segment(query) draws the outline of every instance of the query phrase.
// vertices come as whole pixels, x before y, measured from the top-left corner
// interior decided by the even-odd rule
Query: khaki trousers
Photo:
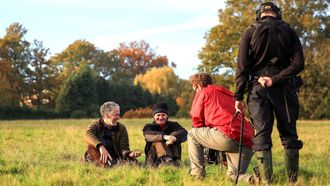
[[[204,147],[217,150],[226,152],[227,162],[228,160],[228,166],[227,175],[230,177],[236,175],[238,167],[239,155],[239,144],[235,141],[226,136],[215,128],[203,127],[201,128],[193,128],[188,131],[188,150],[190,161],[190,175],[199,176],[205,176],[205,171],[204,158],[203,151]],[[243,145],[242,150],[241,169],[240,174],[245,174],[251,159],[253,155],[253,151],[249,148]]]

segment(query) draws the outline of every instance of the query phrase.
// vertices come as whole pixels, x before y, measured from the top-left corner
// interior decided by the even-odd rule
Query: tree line
[[[7,28],[6,33],[0,40],[0,118],[4,119],[19,118],[35,118],[42,117],[46,118],[65,117],[97,117],[99,105],[106,101],[111,100],[118,102],[121,106],[122,114],[129,110],[131,115],[134,110],[150,112],[150,108],[155,102],[166,101],[170,106],[172,116],[187,117],[194,94],[188,81],[178,77],[173,70],[177,65],[173,62],[169,62],[166,55],[157,55],[155,50],[145,41],[133,41],[129,43],[122,43],[116,48],[109,51],[102,50],[86,40],[76,40],[61,52],[49,57],[49,48],[44,47],[42,41],[35,40],[31,42],[24,39],[27,31],[20,23],[13,23]],[[330,119],[330,99],[329,86],[330,82],[329,29],[329,0],[308,0],[304,1],[292,0],[279,0],[274,2],[281,8],[283,19],[291,25],[297,32],[302,42],[305,58],[306,67],[302,75],[305,83],[300,93],[301,114],[299,118],[308,119]],[[219,24],[211,28],[205,35],[205,42],[198,54],[201,61],[198,70],[212,74],[215,83],[234,91],[234,80],[239,42],[244,29],[254,22],[256,9],[260,2],[245,0],[240,1],[226,0],[226,7],[218,12]]]
[[[36,118],[43,117],[47,118],[64,117],[99,117],[99,106],[106,101],[112,100],[120,103],[122,113],[139,108],[150,108],[155,102],[166,101],[171,108],[170,116],[187,117],[189,104],[192,99],[181,92],[191,93],[188,81],[180,79],[174,74],[175,62],[169,63],[167,56],[157,55],[146,41],[134,41],[127,44],[122,42],[117,48],[110,51],[103,51],[90,42],[83,40],[76,40],[61,52],[49,57],[49,49],[44,47],[41,41],[35,40],[31,42],[25,40],[26,29],[20,23],[13,23],[7,28],[6,33],[0,40],[0,63],[1,67],[0,76],[0,118],[6,119],[15,118]]]

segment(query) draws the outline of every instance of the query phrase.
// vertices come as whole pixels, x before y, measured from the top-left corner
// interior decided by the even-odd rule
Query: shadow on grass
[[[11,166],[7,168],[1,168],[0,171],[0,175],[3,174],[19,175],[21,175],[25,173],[27,171],[26,168],[17,166]]]
[[[306,180],[310,180],[314,178],[315,174],[311,171],[304,169],[300,169],[299,172],[299,176],[306,178]]]

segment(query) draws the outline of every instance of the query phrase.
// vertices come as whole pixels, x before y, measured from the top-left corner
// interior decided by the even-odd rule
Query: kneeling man
[[[198,179],[203,179],[206,175],[203,154],[203,148],[208,148],[226,152],[228,167],[227,174],[228,178],[235,180],[237,173],[239,157],[239,145],[241,120],[244,119],[246,124],[244,126],[243,141],[240,173],[239,180],[244,180],[254,182],[254,177],[245,174],[253,154],[252,147],[253,128],[246,118],[241,118],[241,114],[234,118],[235,113],[234,102],[234,94],[223,87],[212,84],[212,79],[210,75],[206,73],[198,73],[190,77],[190,81],[196,94],[192,104],[190,114],[192,118],[192,128],[188,133],[188,147],[190,162],[190,175],[194,176]]]

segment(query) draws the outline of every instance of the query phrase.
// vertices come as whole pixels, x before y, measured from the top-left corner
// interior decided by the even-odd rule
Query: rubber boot
[[[285,162],[287,174],[289,178],[289,182],[294,183],[297,181],[299,165],[299,150],[297,149],[285,149]]]
[[[268,150],[264,151],[257,151],[255,152],[257,161],[258,163],[258,167],[260,175],[261,183],[266,184],[270,184],[273,172],[272,165],[272,155],[271,150]]]

